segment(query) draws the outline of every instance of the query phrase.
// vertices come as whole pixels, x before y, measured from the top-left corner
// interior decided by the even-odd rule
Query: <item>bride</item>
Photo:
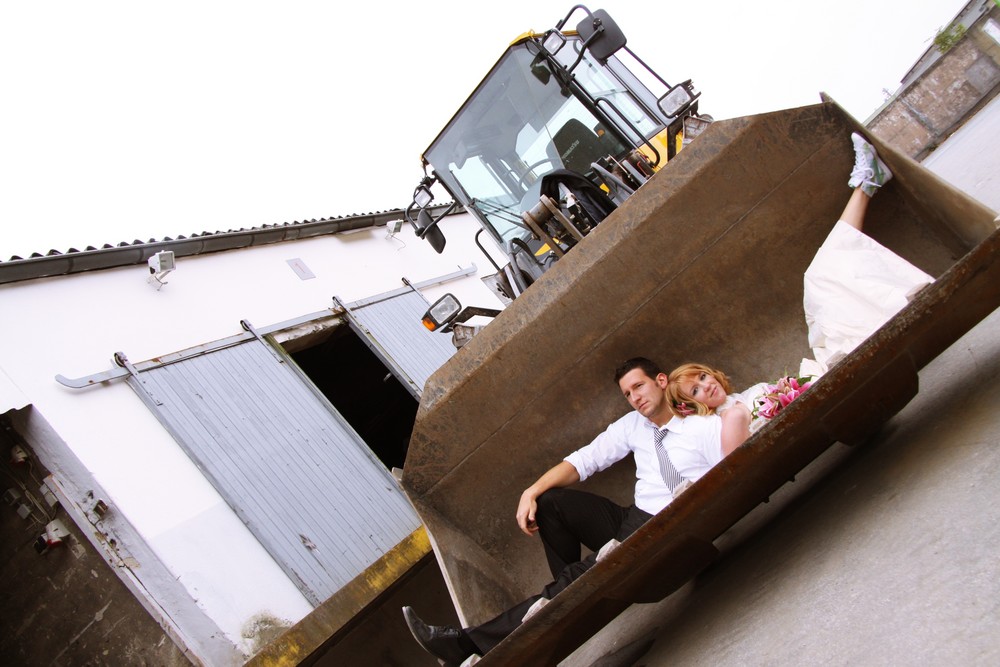
[[[853,192],[840,218],[818,251],[805,273],[803,305],[813,359],[802,359],[799,378],[817,378],[854,349],[906,305],[916,293],[934,279],[863,233],[863,222],[871,197],[892,178],[891,172],[877,155],[872,145],[855,132],[851,136],[855,151],[855,165],[848,183]],[[668,393],[676,416],[684,418],[684,437],[671,442],[667,453],[682,477],[693,482],[732,451],[764,423],[759,410],[761,398],[775,386],[762,383],[735,394],[725,373],[704,364],[683,364],[668,375]],[[787,378],[780,390],[788,400],[807,388],[798,378]],[[756,401],[759,414],[753,416]]]

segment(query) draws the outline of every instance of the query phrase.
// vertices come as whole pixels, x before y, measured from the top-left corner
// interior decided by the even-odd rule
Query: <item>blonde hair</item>
[[[690,414],[705,415],[714,414],[714,409],[695,399],[681,389],[680,383],[686,380],[699,377],[703,373],[713,376],[727,394],[732,393],[732,385],[727,375],[721,371],[703,364],[693,363],[686,363],[676,368],[668,374],[668,385],[667,392],[672,413],[682,417]]]

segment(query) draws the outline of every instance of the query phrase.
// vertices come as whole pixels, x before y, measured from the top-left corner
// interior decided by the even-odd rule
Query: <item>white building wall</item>
[[[333,295],[347,302],[398,288],[403,277],[418,283],[477,263],[481,276],[495,271],[472,241],[477,225],[468,215],[459,215],[441,223],[449,241],[442,256],[414,236],[408,225],[394,239],[381,227],[345,234],[177,259],[177,268],[159,292],[147,283],[148,268],[136,266],[0,285],[0,377],[6,376],[4,395],[23,394],[105,491],[112,509],[123,514],[206,614],[238,649],[249,652],[241,630],[261,613],[295,623],[312,608],[129,387],[122,380],[76,391],[56,383],[55,376],[84,377],[110,368],[113,353],[122,350],[133,363],[240,333],[241,318],[259,328],[331,307]],[[476,276],[425,290],[430,301],[450,290],[465,303],[498,308],[498,301]],[[302,281],[287,263],[299,258],[317,277]]]
[[[1000,134],[1000,97],[996,97],[943,144],[923,161],[923,165],[953,185],[961,189],[996,211],[1000,211],[1000,152],[997,148],[997,138]]]

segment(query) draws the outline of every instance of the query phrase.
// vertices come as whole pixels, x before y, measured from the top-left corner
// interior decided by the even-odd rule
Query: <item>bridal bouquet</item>
[[[811,386],[813,378],[787,376],[779,379],[773,384],[765,383],[760,394],[754,398],[752,416],[754,420],[769,420],[773,418],[782,410]]]

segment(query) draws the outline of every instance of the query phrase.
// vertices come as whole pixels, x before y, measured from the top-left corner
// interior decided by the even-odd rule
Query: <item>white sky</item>
[[[570,0],[429,1],[408,3],[291,1],[76,2],[54,0],[3,4],[0,15],[0,257],[140,240],[386,210],[406,205],[421,175],[419,156],[508,45],[521,32],[551,28],[574,5]],[[815,103],[824,90],[862,122],[878,107],[932,40],[966,3],[962,0],[845,0],[823,3],[783,0],[651,3],[647,0],[607,0],[589,7],[607,9],[627,34],[629,46],[670,82],[691,78],[702,92],[701,111],[720,119]]]

